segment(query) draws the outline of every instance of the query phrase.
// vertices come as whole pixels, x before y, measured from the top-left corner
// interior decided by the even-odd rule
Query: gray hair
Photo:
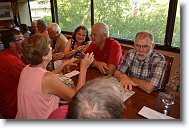
[[[96,23],[92,26],[98,27],[100,32],[101,33],[107,34],[106,35],[108,38],[109,36],[109,28],[107,24],[100,22]]]
[[[124,109],[124,106],[121,93],[119,87],[119,82],[113,77],[104,77],[100,78],[97,78],[86,83],[77,93],[73,98],[69,106],[67,116],[68,119],[119,119],[121,114]]]
[[[51,29],[55,32],[58,32],[60,35],[61,31],[61,30],[58,24],[56,23],[51,23],[49,24],[47,29]]]
[[[140,31],[142,32],[139,32],[136,34],[134,42],[136,42],[137,39],[143,39],[147,37],[149,37],[151,41],[151,43],[154,43],[154,35],[150,32],[144,31]]]

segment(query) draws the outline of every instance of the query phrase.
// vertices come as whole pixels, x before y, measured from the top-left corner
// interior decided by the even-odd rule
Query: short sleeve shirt
[[[132,49],[128,51],[124,56],[123,62],[119,65],[118,70],[121,72],[126,74],[130,77],[135,77],[139,79],[145,80],[149,82],[158,88],[161,88],[161,86],[165,70],[165,60],[164,56],[159,53],[158,53],[154,51],[150,54],[150,56],[143,61],[138,60],[136,56],[136,52],[135,49]]]
[[[108,64],[112,64],[116,66],[116,67],[121,63],[122,59],[122,50],[120,45],[119,42],[110,37],[106,39],[106,41],[103,49],[101,51],[99,47],[92,42],[89,46],[85,52],[85,53],[89,53],[93,52],[94,54],[94,58],[98,61],[104,62]]]

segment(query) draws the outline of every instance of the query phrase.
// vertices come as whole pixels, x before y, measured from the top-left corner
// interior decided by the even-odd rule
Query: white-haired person
[[[51,44],[53,55],[53,61],[60,60],[64,57],[64,56],[63,52],[68,42],[67,38],[61,33],[61,30],[58,24],[56,23],[52,23],[48,25],[47,29],[49,36],[51,40]]]
[[[125,107],[123,103],[123,101],[122,92],[120,91],[119,82],[116,78],[112,77],[106,77],[108,76],[104,77],[96,78],[92,80],[87,82],[76,94],[72,99],[72,100],[69,105],[67,114],[66,118],[69,119],[119,119],[121,118],[121,114],[123,111]]]
[[[130,90],[132,90],[132,86],[136,86],[138,87],[147,93],[151,93],[153,90],[162,88],[161,86],[164,75],[165,69],[165,57],[161,54],[155,51],[154,50],[154,37],[152,33],[145,31],[141,31],[136,34],[134,42],[134,49],[129,50],[124,56],[124,58],[122,62],[119,66],[117,70],[115,71],[114,76],[120,81],[121,85],[121,89],[125,91]]]
[[[120,45],[118,41],[110,37],[109,36],[109,28],[107,24],[98,22],[100,23],[95,23],[92,27],[91,33],[91,37],[92,41],[89,46],[85,52],[85,53],[89,53],[93,52],[94,53],[94,57],[95,59],[92,65],[93,66],[100,70],[100,71],[102,74],[113,75],[114,72],[122,60],[122,50]]]
[[[119,83],[116,78],[108,76],[103,76],[105,77],[98,77],[94,79],[87,82],[76,94],[72,99],[72,101],[68,104],[70,105],[63,105],[58,108],[49,115],[48,119],[99,119],[119,119],[121,118],[121,114],[123,111],[125,107],[123,103],[123,94],[120,90]]]

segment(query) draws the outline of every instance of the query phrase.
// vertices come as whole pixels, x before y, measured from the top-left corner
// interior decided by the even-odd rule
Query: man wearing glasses
[[[25,66],[25,64],[21,59],[21,44],[23,40],[23,36],[20,32],[20,31],[15,29],[11,29],[1,34],[1,41],[3,42],[4,48],[1,52],[0,50],[0,85],[0,113],[1,117],[0,118],[13,119],[15,118],[17,111],[17,88],[20,75],[20,74],[22,70]]]
[[[130,90],[132,90],[132,86],[136,86],[138,87],[147,93],[151,93],[154,89],[160,89],[161,87],[162,82],[165,70],[165,60],[164,56],[157,52],[153,50],[154,48],[154,42],[153,44],[154,39],[153,35],[151,33],[143,31],[136,34],[134,44],[134,49],[128,51],[124,56],[124,58],[121,64],[119,65],[117,70],[115,71],[114,76],[119,80],[121,85],[121,89],[125,91]]]

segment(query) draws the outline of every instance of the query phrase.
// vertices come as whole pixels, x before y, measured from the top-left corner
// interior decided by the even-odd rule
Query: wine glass
[[[163,93],[162,102],[163,102],[165,107],[164,112],[164,113],[166,116],[168,112],[168,108],[172,105],[174,104],[175,96],[174,92],[165,92]]]

